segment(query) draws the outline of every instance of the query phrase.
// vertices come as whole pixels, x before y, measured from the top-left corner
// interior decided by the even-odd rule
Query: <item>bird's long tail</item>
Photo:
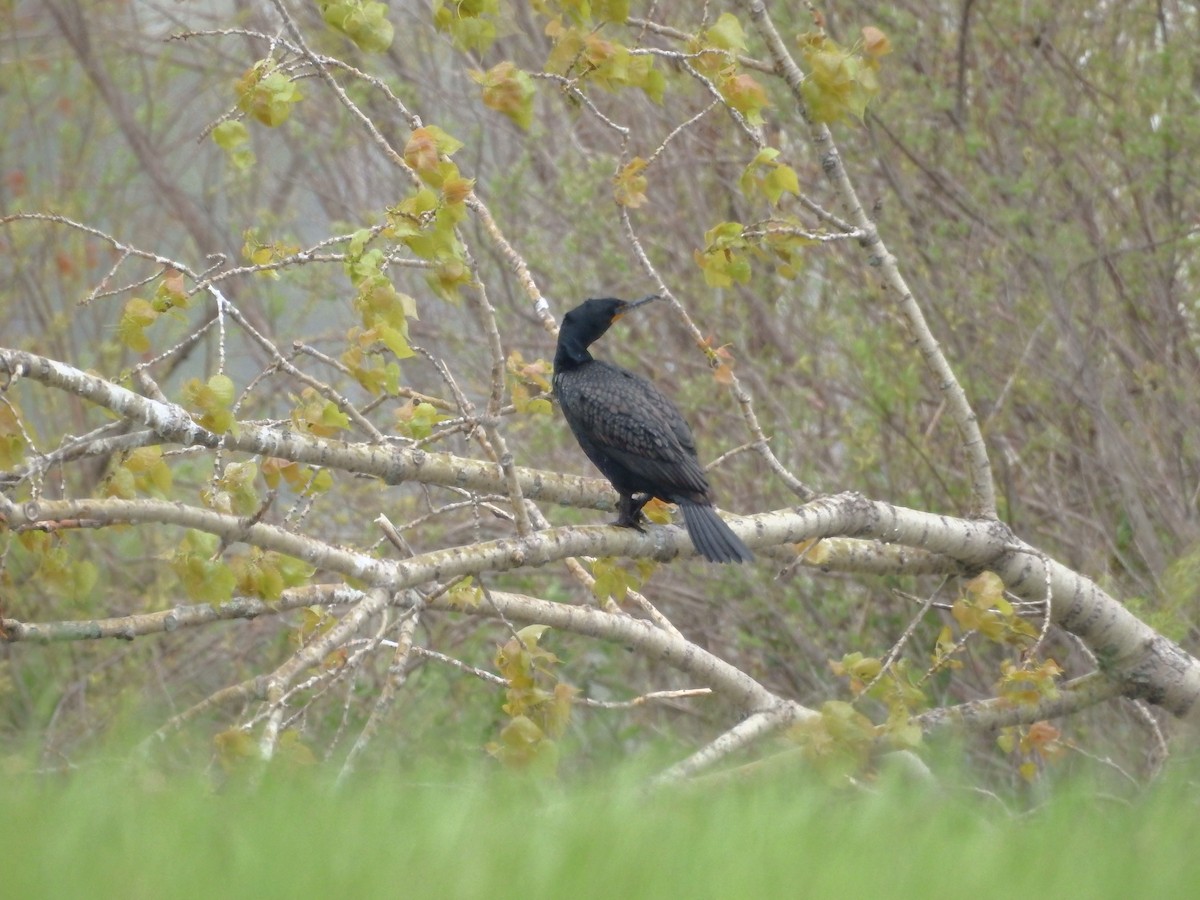
[[[720,563],[733,562],[739,563],[753,560],[753,554],[719,516],[712,506],[684,500],[677,502],[683,513],[688,533],[697,552],[709,561]]]

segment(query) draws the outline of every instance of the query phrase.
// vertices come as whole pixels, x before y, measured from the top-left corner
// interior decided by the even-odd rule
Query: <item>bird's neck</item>
[[[568,338],[567,340],[560,339],[557,346],[553,366],[555,372],[568,371],[579,367],[593,360],[587,345],[579,341]]]

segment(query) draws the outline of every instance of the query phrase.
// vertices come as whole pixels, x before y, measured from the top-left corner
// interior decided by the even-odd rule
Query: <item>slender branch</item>
[[[629,17],[625,22],[632,27],[641,29],[664,37],[668,37],[680,43],[686,43],[696,38],[694,34],[649,20],[636,17]],[[743,67],[773,74],[776,70],[772,63],[764,61],[745,55],[736,55],[725,52],[725,54],[736,60]],[[723,51],[711,50],[705,50],[706,53],[720,53]]]
[[[915,717],[914,721],[927,733],[954,727],[975,730],[994,730],[1004,727],[1029,723],[1071,714],[1118,696],[1122,691],[1120,684],[1099,672],[1094,672],[1066,683],[1055,696],[1046,698],[1034,704],[1016,704],[1008,698],[991,698],[928,711]]]
[[[671,767],[656,777],[655,784],[662,785],[684,780],[710,768],[734,753],[794,723],[819,716],[819,714],[793,703],[782,702],[771,708],[758,712],[746,718],[685,760]]]
[[[0,619],[0,630],[7,641],[44,642],[109,639],[132,640],[140,636],[173,632],[181,628],[200,627],[214,622],[240,619],[251,620],[263,615],[277,614],[317,603],[343,603],[357,601],[362,592],[347,587],[323,585],[285,591],[279,601],[269,602],[255,597],[236,597],[219,605],[209,603],[182,605],[157,612],[90,620],[26,623],[11,619]]]
[[[841,198],[854,228],[864,234],[859,243],[868,253],[868,264],[881,272],[881,289],[891,294],[908,323],[918,349],[932,372],[961,434],[969,468],[972,495],[971,514],[986,518],[996,518],[995,485],[986,447],[977,417],[963,389],[926,320],[923,311],[900,271],[897,260],[886,247],[875,224],[865,210],[850,179],[828,126],[812,120],[801,90],[804,77],[769,15],[764,0],[739,0],[765,43],[777,70],[786,82],[809,129],[810,139],[820,155],[822,168]]]
[[[730,385],[747,426],[754,438],[753,445],[770,468],[790,490],[803,500],[810,500],[817,495],[783,465],[771,448],[753,405],[753,399],[737,375],[730,372]],[[644,270],[658,284],[660,293],[671,303],[678,316],[683,320],[692,338],[698,346],[708,349],[708,343],[684,308],[669,290],[651,261],[634,229],[627,207],[621,207],[620,213],[626,233]]]
[[[367,722],[352,746],[337,777],[339,785],[352,774],[359,758],[386,718],[397,693],[407,680],[407,664],[414,648],[414,635],[420,619],[420,607],[415,603],[401,625],[399,635],[385,681]]]
[[[592,708],[611,710],[633,709],[653,702],[663,702],[695,697],[708,696],[714,692],[708,688],[694,688],[687,689],[656,691],[647,693],[626,701],[600,701],[585,697],[578,698],[577,702],[585,706]]]

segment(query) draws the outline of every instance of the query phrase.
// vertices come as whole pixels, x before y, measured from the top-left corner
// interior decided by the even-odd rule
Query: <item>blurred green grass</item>
[[[0,839],[6,860],[0,890],[4,898],[359,897],[520,898],[708,897],[855,897],[922,898],[1195,896],[1200,886],[1200,858],[1191,847],[1197,811],[1196,787],[1182,778],[1171,779],[1130,802],[1067,789],[1032,812],[1015,815],[995,799],[965,790],[878,784],[871,793],[836,791],[804,780],[711,785],[650,793],[627,780],[568,787],[481,773],[457,779],[363,776],[339,790],[311,775],[280,776],[254,788],[232,782],[219,792],[198,781],[85,772],[48,780],[11,779],[0,788]]]

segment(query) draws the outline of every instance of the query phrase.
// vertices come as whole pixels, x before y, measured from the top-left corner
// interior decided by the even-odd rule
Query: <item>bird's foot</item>
[[[619,527],[632,528],[640,532],[645,532],[645,527],[648,523],[646,517],[639,512],[635,517],[620,517],[610,524]]]
[[[613,524],[619,527],[633,528],[644,533],[644,525],[649,522],[642,513],[642,508],[651,498],[651,494],[643,494],[635,496],[629,495],[621,495],[618,505],[618,518]]]

